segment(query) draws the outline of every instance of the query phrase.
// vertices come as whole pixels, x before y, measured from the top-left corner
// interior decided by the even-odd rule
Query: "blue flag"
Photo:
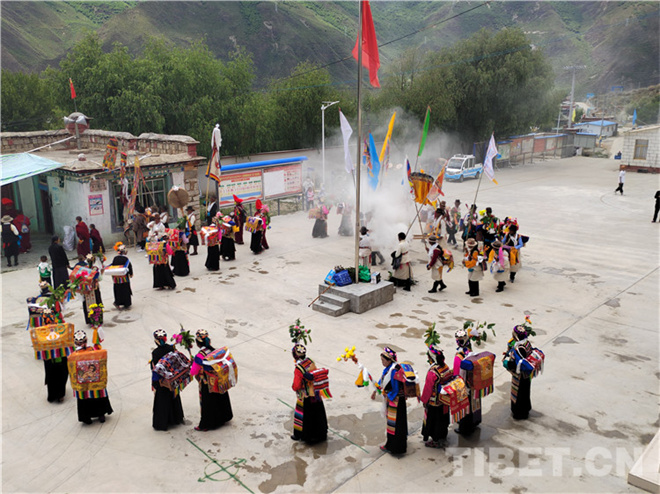
[[[637,118],[636,108],[635,110],[634,108],[634,111],[632,121],[632,125],[635,126]]]
[[[379,179],[381,165],[380,164],[378,152],[377,152],[373,136],[370,132],[369,137],[368,148],[369,160],[371,165],[368,170],[368,182],[374,191],[377,187]]]

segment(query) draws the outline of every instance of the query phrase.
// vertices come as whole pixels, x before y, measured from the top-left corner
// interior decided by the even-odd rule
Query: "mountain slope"
[[[97,30],[108,51],[116,41],[126,45],[132,53],[138,53],[149,36],[161,37],[175,44],[185,44],[203,38],[217,58],[224,59],[238,46],[246,48],[253,56],[257,70],[257,86],[263,87],[270,78],[286,76],[295,65],[306,60],[328,67],[335,84],[354,84],[356,62],[349,56],[357,36],[358,2],[167,2],[3,2],[1,6],[2,22],[2,69],[36,71],[57,63],[87,30]],[[627,89],[657,83],[660,52],[658,33],[660,3],[655,2],[493,2],[487,7],[481,2],[446,2],[372,1],[371,5],[379,43],[382,68],[410,46],[432,51],[448,46],[483,28],[494,30],[510,27],[522,27],[536,47],[544,51],[555,69],[558,85],[570,87],[571,73],[563,66],[586,65],[576,74],[578,91],[601,92],[613,85],[624,85]]]

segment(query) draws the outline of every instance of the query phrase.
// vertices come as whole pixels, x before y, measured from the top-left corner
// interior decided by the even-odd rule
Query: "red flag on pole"
[[[371,12],[369,1],[365,0],[360,2],[362,11],[362,65],[369,70],[370,83],[374,87],[380,87],[378,76],[378,70],[380,65],[377,40]],[[353,57],[358,61],[359,38],[352,52]]]
[[[71,77],[69,80],[70,84],[71,98],[74,99],[76,98],[76,94],[73,83]]]

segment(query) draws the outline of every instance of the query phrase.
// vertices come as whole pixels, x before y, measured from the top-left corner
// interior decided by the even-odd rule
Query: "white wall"
[[[37,231],[43,229],[43,225],[38,224],[36,201],[35,196],[35,190],[33,184],[33,177],[17,181],[17,185],[19,192],[21,209],[24,215],[30,219],[32,231]]]
[[[60,178],[49,176],[48,181],[49,192],[52,199],[52,211],[55,234],[63,235],[63,226],[69,225],[75,228],[76,223],[75,218],[80,215],[87,225],[94,224],[101,234],[107,249],[112,240],[111,223],[110,196],[109,185],[104,191],[90,192],[89,182],[80,183],[67,177],[64,180],[64,187],[60,187]],[[90,215],[89,200],[89,195],[101,195],[103,203],[103,215]]]

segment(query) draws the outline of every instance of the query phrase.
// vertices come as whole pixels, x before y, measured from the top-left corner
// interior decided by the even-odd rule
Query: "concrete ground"
[[[308,308],[325,273],[336,264],[352,265],[353,239],[336,235],[340,216],[331,214],[328,239],[311,238],[312,221],[302,212],[274,218],[268,235],[271,249],[255,257],[246,246],[238,246],[237,261],[223,264],[219,274],[204,269],[205,247],[191,261],[191,275],[177,280],[176,291],[153,291],[150,267],[143,255],[132,250],[134,305],[129,312],[112,309],[111,281],[102,281],[103,298],[107,306],[104,347],[109,351],[109,393],[114,412],[104,424],[83,425],[77,421],[75,400],[68,394],[63,404],[48,404],[43,379],[43,365],[34,359],[27,331],[25,298],[36,294],[36,264],[2,273],[2,492],[341,492],[636,492],[625,480],[629,469],[658,430],[658,325],[658,224],[650,223],[658,176],[628,173],[624,196],[615,195],[618,161],[578,157],[498,170],[498,185],[482,181],[478,202],[481,209],[489,204],[497,216],[517,216],[522,233],[532,238],[524,250],[524,268],[502,294],[488,275],[481,285],[481,298],[468,298],[466,272],[460,265],[444,277],[449,289],[429,295],[430,277],[424,268],[427,256],[419,242],[413,244],[416,277],[420,283],[409,293],[398,291],[393,302],[365,313],[332,318]],[[375,375],[380,373],[379,349],[388,344],[413,363],[423,379],[427,368],[422,333],[435,321],[447,356],[454,355],[453,333],[467,318],[496,323],[497,334],[481,347],[500,356],[514,326],[528,313],[538,334],[532,341],[546,353],[545,372],[532,383],[533,410],[528,421],[514,422],[509,411],[510,377],[497,361],[494,394],[483,399],[483,424],[473,436],[465,439],[450,431],[447,449],[425,449],[420,434],[422,407],[414,401],[408,402],[408,453],[399,459],[379,451],[385,439],[385,421],[366,390],[354,387],[357,370],[353,364],[335,361],[347,346],[356,346],[358,357]],[[239,366],[239,383],[230,393],[235,419],[219,430],[205,433],[192,430],[200,416],[195,382],[182,395],[187,424],[159,433],[151,428],[150,354],[154,329],[178,330],[180,324],[191,330],[207,328],[216,347],[228,345]],[[298,316],[313,333],[308,355],[329,369],[333,400],[326,402],[330,430],[328,442],[312,447],[290,441],[294,396],[291,385],[293,370],[288,327]],[[457,197],[471,203],[477,182],[446,183],[447,202]],[[66,320],[84,328],[80,299],[67,306]]]

